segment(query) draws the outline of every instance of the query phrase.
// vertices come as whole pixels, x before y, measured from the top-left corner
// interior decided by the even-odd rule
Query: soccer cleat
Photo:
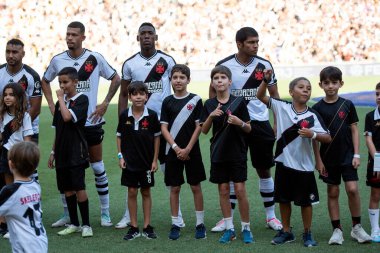
[[[248,229],[243,229],[242,234],[243,241],[245,244],[249,244],[254,242],[253,236],[251,232],[252,231],[246,230]]]
[[[330,245],[342,245],[343,241],[344,241],[343,236],[342,230],[338,228],[335,228],[331,237],[328,243]]]
[[[9,239],[10,237],[10,236],[9,232],[6,232],[3,236],[4,239]]]
[[[288,232],[284,232],[282,228],[275,236],[272,240],[271,243],[271,244],[276,245],[288,243],[295,241],[295,237],[292,231]]]
[[[112,224],[111,219],[109,215],[107,214],[103,214],[105,213],[101,214],[101,226],[105,227],[109,227],[113,225],[113,222]]]
[[[92,237],[93,236],[93,232],[91,227],[86,225],[84,226],[82,226],[82,237],[84,238],[88,237]]]
[[[313,239],[312,234],[310,231],[306,233],[303,233],[303,239],[305,248],[306,247],[312,247],[317,246],[317,242]]]
[[[147,227],[143,229],[142,236],[146,238],[147,239],[156,239],[157,237],[156,233],[154,232],[154,228],[152,226],[148,225],[147,226]]]
[[[170,230],[169,235],[169,239],[174,240],[175,240],[179,239],[180,235],[180,227],[176,225],[173,224]]]
[[[127,228],[125,227],[130,227],[130,219],[128,217],[124,216],[123,217],[115,226],[115,228],[120,229]]]
[[[380,243],[380,230],[376,230],[371,233],[372,241],[373,242]]]
[[[203,223],[198,225],[197,225],[195,229],[195,238],[198,239],[205,239],[206,237],[206,229]]]
[[[63,214],[65,215],[62,215],[60,219],[59,219],[50,226],[54,228],[57,227],[62,227],[66,225],[66,224],[70,224],[70,218],[67,214]]]
[[[140,237],[141,234],[140,233],[138,228],[136,227],[130,226],[130,227],[127,233],[124,237],[123,239],[126,240],[132,240],[138,237]]]
[[[226,225],[224,219],[221,219],[217,224],[216,222],[216,226],[211,229],[211,232],[221,232],[225,230],[226,230]]]
[[[80,226],[76,226],[71,224],[69,225],[65,228],[65,229],[58,232],[57,234],[62,236],[69,235],[69,234],[81,232],[81,228]]]
[[[361,224],[357,224],[352,228],[351,233],[351,237],[359,243],[364,243],[371,242],[372,240],[371,236],[368,235],[362,227]]]
[[[225,231],[224,234],[220,237],[219,242],[224,244],[229,243],[233,240],[237,239],[236,238],[236,235],[234,230],[230,229],[229,229]]]
[[[267,227],[271,229],[276,231],[280,231],[283,227],[281,221],[279,220],[275,217],[275,218],[270,219],[266,221]]]

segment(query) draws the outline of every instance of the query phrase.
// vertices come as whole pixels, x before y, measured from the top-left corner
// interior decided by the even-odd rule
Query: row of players
[[[248,141],[254,166],[257,170],[260,178],[260,190],[266,208],[268,225],[277,230],[283,227],[274,214],[274,187],[269,170],[273,162],[272,150],[274,141],[274,135],[268,120],[268,112],[265,105],[255,98],[258,86],[265,80],[269,81],[268,90],[272,97],[278,97],[275,77],[273,71],[264,72],[265,69],[273,70],[269,62],[257,56],[258,42],[258,34],[253,28],[243,28],[237,32],[236,38],[238,49],[238,53],[227,58],[217,64],[228,66],[232,71],[232,77],[228,75],[228,71],[221,72],[233,83],[230,88],[232,95],[240,95],[250,94],[246,98],[249,115],[248,120],[240,125],[245,129],[248,125],[253,127]],[[84,39],[84,26],[76,21],[69,25],[67,32],[67,42],[69,50],[53,58],[43,78],[42,86],[53,115],[55,110],[48,84],[59,72],[63,67],[70,66],[77,68],[79,83],[76,90],[83,92],[92,92],[89,97],[89,107],[85,130],[86,138],[89,149],[90,161],[96,175],[97,183],[105,183],[101,186],[109,186],[101,159],[101,141],[103,133],[100,125],[105,121],[101,118],[106,110],[108,103],[115,93],[119,85],[119,79],[115,71],[109,71],[110,67],[99,54],[94,53],[82,48],[82,43]],[[141,52],[128,59],[123,66],[123,75],[122,86],[119,103],[119,113],[126,109],[129,83],[136,80],[143,80],[147,85],[149,97],[146,104],[160,114],[162,100],[170,93],[169,74],[174,62],[172,58],[155,49],[154,43],[157,38],[154,27],[148,23],[144,23],[139,29],[138,39],[141,46]],[[350,202],[353,207],[353,229],[351,234],[359,241],[368,241],[369,236],[365,234],[360,225],[360,202],[355,178],[344,178],[346,185],[353,193]],[[104,102],[97,107],[96,96],[97,92],[92,83],[99,83],[99,74],[112,80],[110,88]],[[276,244],[283,242],[290,238],[292,234],[286,216],[282,213],[288,211],[289,206],[280,204],[280,209],[284,223],[284,227],[272,242]],[[226,242],[234,238],[234,231],[231,227],[232,222],[224,205],[222,209],[224,218],[223,225],[216,228],[222,230],[227,229],[220,242]],[[102,187],[98,185],[102,206],[102,225],[111,225],[108,208],[108,198],[102,198],[108,191],[107,187]],[[179,236],[179,228],[184,224],[177,204],[172,209],[173,223],[172,230]],[[338,198],[333,196],[340,182],[329,182],[329,200],[335,203]],[[244,240],[248,242],[254,241],[249,230],[249,218],[244,220],[243,229],[250,233],[245,233]],[[305,242],[307,246],[315,244],[310,232],[310,226],[305,225]],[[231,206],[234,206],[236,199],[242,200],[242,189],[239,181],[235,186],[236,194]],[[334,229],[333,237],[340,231],[339,216],[338,212],[338,220],[331,216]],[[230,187],[224,183],[219,186],[221,197],[225,197]],[[126,226],[131,219],[127,211],[118,227]],[[354,157],[352,167],[358,167],[357,149],[350,150]],[[236,123],[233,114],[228,116],[229,124]],[[172,187],[171,194],[179,194],[179,187]],[[341,78],[335,80],[333,74],[331,82],[343,84]],[[240,211],[245,210],[243,201],[239,201]],[[126,236],[140,233],[133,233],[133,224]],[[184,155],[180,153],[178,158],[186,159],[186,149]],[[303,213],[308,217],[309,208],[304,208]],[[12,60],[7,58],[7,71]],[[58,225],[68,222],[67,216]],[[220,112],[225,114],[233,111],[229,109]],[[310,132],[302,132],[298,134],[307,136]],[[203,214],[198,213],[199,220],[203,220]],[[172,149],[176,149],[178,145],[173,142]],[[210,90],[210,95],[215,94],[215,90]],[[309,122],[300,121],[301,126]],[[317,199],[317,195],[312,193],[313,199]],[[38,88],[39,84],[34,82],[34,87]],[[101,166],[101,173],[95,170]],[[143,229],[147,229],[149,224],[145,224]],[[299,116],[295,116],[293,120],[298,120]],[[73,196],[69,194],[64,199]],[[355,168],[350,173],[356,172]],[[342,243],[343,237],[338,242]],[[285,239],[279,241],[276,238]],[[216,105],[217,109],[222,106]],[[351,124],[356,126],[355,121]]]

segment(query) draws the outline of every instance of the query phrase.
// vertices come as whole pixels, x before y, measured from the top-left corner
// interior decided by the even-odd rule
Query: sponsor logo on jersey
[[[145,66],[151,66],[151,63],[150,62],[146,62]]]
[[[158,93],[162,93],[163,89],[162,81],[161,80],[156,82],[149,82],[144,84],[146,84],[148,88],[148,92],[149,94]]]
[[[156,72],[159,74],[161,74],[165,72],[165,67],[163,62],[158,62],[156,66]]]
[[[80,63],[76,62],[75,61],[74,66],[79,66],[79,64]]]
[[[244,69],[242,73],[251,73],[246,69]]]
[[[77,92],[89,92],[91,90],[90,87],[90,80],[85,80],[87,81],[78,81],[77,87],[76,88]]]
[[[232,89],[231,92],[232,95],[237,96],[244,97],[246,101],[254,100],[258,99],[256,97],[257,92],[257,88],[253,88],[249,89]]]
[[[20,201],[21,205],[24,205],[31,202],[39,202],[40,200],[40,194],[37,193],[23,197],[20,198]]]
[[[15,80],[11,79],[7,82],[9,83],[13,83],[14,81]]]

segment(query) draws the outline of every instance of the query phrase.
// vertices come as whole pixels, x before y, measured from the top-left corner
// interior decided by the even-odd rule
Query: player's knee
[[[171,186],[170,190],[171,194],[175,194],[178,195],[180,191],[181,187],[179,186]]]

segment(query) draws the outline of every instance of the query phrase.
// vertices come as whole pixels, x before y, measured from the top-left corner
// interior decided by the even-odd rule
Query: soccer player
[[[379,213],[380,191],[380,172],[374,170],[375,163],[379,167],[380,137],[380,82],[376,86],[376,102],[377,106],[376,109],[368,113],[367,113],[365,121],[365,131],[364,133],[368,150],[367,178],[367,185],[371,188],[371,192],[368,211],[371,227],[371,233],[372,241],[375,242],[380,243]]]
[[[14,176],[14,182],[1,190],[0,195],[0,216],[4,216],[9,226],[10,240],[13,252],[48,252],[48,242],[45,228],[42,223],[41,196],[41,190],[40,186],[31,176],[37,167],[40,159],[40,153],[38,147],[33,142],[21,142],[14,145],[10,150],[8,154],[9,160],[9,166]]]
[[[332,235],[328,243],[333,244],[340,245],[344,242],[342,229],[340,221],[339,202],[340,191],[339,186],[343,177],[345,189],[348,199],[349,209],[351,214],[352,224],[351,237],[361,243],[370,242],[371,238],[364,230],[361,225],[361,210],[360,197],[358,187],[358,169],[360,164],[359,141],[359,132],[357,124],[359,120],[356,111],[355,107],[352,102],[339,96],[339,89],[343,86],[342,73],[339,68],[332,66],[328,66],[320,71],[320,79],[319,86],[325,91],[325,97],[313,106],[313,109],[317,111],[330,131],[333,140],[327,144],[321,144],[320,153],[316,142],[316,165],[319,171],[326,171],[319,177],[327,184],[328,206],[329,214],[333,230]]]
[[[69,49],[53,57],[42,79],[42,87],[52,115],[55,109],[50,86],[50,83],[64,67],[74,67],[78,71],[79,79],[77,87],[77,92],[83,92],[89,99],[88,113],[85,128],[85,136],[89,149],[89,155],[90,163],[95,175],[95,184],[99,197],[101,208],[101,226],[112,226],[109,210],[109,201],[108,180],[104,165],[102,158],[102,142],[104,134],[102,126],[105,122],[103,117],[112,98],[120,85],[120,78],[115,70],[108,63],[101,54],[89,50],[82,47],[82,44],[85,39],[85,28],[83,24],[75,21],[68,25],[66,35],[66,42]],[[100,76],[111,81],[111,83],[107,94],[102,103],[98,105],[97,100]],[[64,226],[69,220],[67,206],[65,202],[65,197],[61,193],[61,197],[64,207],[64,215],[56,222],[52,224],[52,227],[57,227]]]
[[[275,192],[274,197],[276,202],[280,203],[280,211],[283,224],[283,228],[276,234],[271,243],[275,245],[293,242],[295,239],[290,222],[291,215],[292,211],[291,202],[301,207],[302,220],[304,228],[303,237],[303,243],[305,247],[312,247],[318,245],[311,234],[312,214],[312,205],[319,202],[319,198],[317,186],[314,174],[314,165],[312,157],[312,140],[316,140],[320,142],[331,142],[331,137],[323,122],[316,113],[306,105],[311,95],[311,85],[308,79],[301,77],[297,78],[290,82],[289,87],[289,92],[292,98],[292,102],[289,102],[266,96],[267,85],[271,82],[272,74],[272,69],[264,70],[264,77],[256,95],[258,99],[272,109],[277,119],[277,143],[275,155],[276,166],[275,183]]]
[[[170,75],[172,67],[175,65],[175,60],[170,56],[161,51],[156,49],[155,43],[158,39],[155,27],[150,23],[145,22],[141,24],[138,30],[137,40],[140,44],[140,51],[129,58],[123,63],[122,72],[122,76],[118,107],[119,111],[119,114],[128,107],[128,87],[131,82],[136,81],[142,81],[148,86],[148,100],[146,104],[149,109],[156,111],[160,119],[162,102],[164,98],[171,94]],[[115,228],[126,228],[130,220],[128,209],[128,203],[126,203],[126,210],[124,215],[120,222],[116,224]],[[165,170],[164,161],[164,156],[165,140],[161,136],[161,144],[159,158],[161,165],[160,167],[163,172]],[[182,221],[182,215],[179,208],[179,217]],[[181,222],[181,227],[183,227],[185,223]]]
[[[259,177],[259,188],[266,212],[266,223],[268,227],[274,230],[280,230],[282,226],[281,222],[276,218],[275,211],[275,203],[273,199],[274,193],[274,184],[271,176],[270,169],[273,165],[273,148],[275,140],[274,131],[269,122],[269,113],[266,105],[257,99],[256,94],[258,88],[264,77],[263,70],[268,69],[274,70],[271,63],[267,60],[257,55],[259,44],[259,36],[256,30],[250,27],[244,27],[236,32],[236,43],[238,50],[237,54],[234,54],[218,62],[216,66],[221,65],[228,67],[232,73],[232,84],[230,87],[230,93],[235,96],[239,96],[244,98],[250,115],[252,131],[248,135],[248,143],[251,157],[252,165],[256,170]],[[267,86],[270,96],[274,98],[279,98],[277,87],[277,81],[274,73],[272,70],[272,77]],[[230,199],[232,212],[235,208],[236,202],[236,197],[233,186],[231,185]],[[222,219],[211,231],[217,232],[225,230],[225,224]],[[215,91],[210,84],[209,95],[210,99],[215,96]]]
[[[203,195],[200,183],[206,179],[206,177],[199,144],[199,137],[201,130],[199,122],[203,106],[201,96],[187,92],[187,86],[190,81],[190,70],[186,65],[180,64],[176,64],[171,71],[171,83],[175,94],[166,97],[163,102],[161,112],[161,131],[166,141],[165,154],[166,155],[165,184],[170,187],[170,201],[172,220],[172,226],[169,235],[169,239],[176,240],[180,237],[180,221],[178,215],[179,197],[181,186],[184,182],[183,170],[185,169],[187,181],[190,185],[193,194],[195,209],[196,220],[195,239],[201,239],[206,238],[206,230],[204,223]]]

